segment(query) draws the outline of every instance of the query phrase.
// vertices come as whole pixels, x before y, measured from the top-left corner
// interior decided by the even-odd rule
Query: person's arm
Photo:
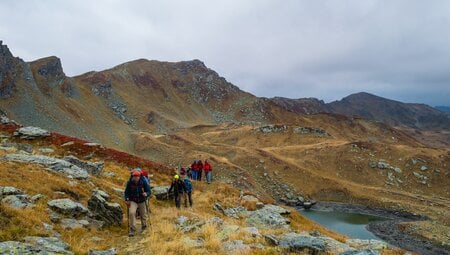
[[[172,182],[170,187],[167,193],[170,193],[174,186],[174,182]]]
[[[151,191],[150,186],[147,180],[145,183],[144,181],[144,190],[147,195],[148,198],[151,194]]]
[[[129,186],[129,182],[127,182],[125,191],[124,192],[124,198],[127,202],[129,199],[129,193],[130,191]]]

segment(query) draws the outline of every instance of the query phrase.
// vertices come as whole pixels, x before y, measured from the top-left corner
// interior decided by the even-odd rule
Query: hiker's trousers
[[[197,173],[197,180],[200,181],[201,181],[202,177],[202,170],[199,170]]]
[[[174,196],[175,204],[177,208],[180,208],[181,204],[181,196],[183,196],[183,193],[180,193],[176,194],[175,192]]]
[[[133,202],[135,201],[130,201],[129,214],[129,219],[128,219],[130,223],[130,231],[136,231],[136,211],[139,210],[139,213],[141,217],[141,225],[142,227],[147,226],[147,215],[146,206],[145,202],[139,203]]]
[[[193,203],[192,200],[192,192],[187,192],[183,193],[184,195],[184,204],[186,208],[188,206],[188,202],[189,200],[189,204],[191,208]]]
[[[212,177],[212,171],[207,171],[206,173],[205,171],[206,179],[207,183],[211,183]]]

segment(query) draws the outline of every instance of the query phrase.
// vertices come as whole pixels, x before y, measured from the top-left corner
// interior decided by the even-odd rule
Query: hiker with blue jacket
[[[141,230],[144,231],[147,227],[147,214],[146,201],[148,197],[150,197],[151,192],[150,187],[148,182],[144,180],[141,176],[141,172],[133,169],[130,180],[127,182],[124,194],[125,199],[128,209],[129,232],[129,236],[134,236],[136,231],[136,212],[138,209],[141,216]]]
[[[187,203],[189,200],[189,205],[191,208],[193,203],[192,200],[192,194],[193,188],[192,183],[189,177],[187,176],[185,176],[183,180],[185,189],[184,198],[184,203],[185,207],[188,207],[188,203]]]

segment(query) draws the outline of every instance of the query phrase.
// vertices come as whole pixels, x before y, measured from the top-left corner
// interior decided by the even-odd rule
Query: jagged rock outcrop
[[[92,175],[99,176],[101,173],[104,167],[104,162],[91,162],[83,161],[74,156],[67,156],[62,159],[77,166],[81,168],[81,169],[85,169],[88,173]]]
[[[3,155],[2,159],[8,161],[12,161],[16,162],[25,163],[39,164],[44,166],[48,169],[54,172],[61,173],[76,179],[88,179],[89,175],[87,171],[71,163],[64,160],[40,155],[34,155],[12,154],[8,154],[4,156]]]
[[[10,187],[9,186],[5,187],[0,187],[0,201],[3,203],[7,204],[12,207],[17,208],[23,208],[34,205],[32,203],[32,202],[28,196],[21,190],[14,187]]]
[[[0,99],[10,97],[13,93],[14,87],[15,89],[17,77],[19,73],[20,64],[20,59],[14,57],[6,45],[3,45],[3,43],[0,39]]]
[[[94,219],[104,222],[104,226],[117,225],[121,225],[123,220],[123,212],[121,206],[117,203],[111,203],[107,201],[110,197],[106,192],[99,190],[94,190],[91,197],[88,202],[88,207]]]

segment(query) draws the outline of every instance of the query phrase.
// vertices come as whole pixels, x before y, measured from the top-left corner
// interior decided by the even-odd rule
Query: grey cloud
[[[300,1],[296,0],[284,1],[264,0],[242,1],[208,1],[204,0],[182,1],[169,0],[165,1],[32,1],[5,0],[0,2],[0,38],[9,45],[14,54],[28,60],[32,60],[50,55],[60,56],[67,75],[75,75],[89,71],[106,69],[129,60],[143,58],[171,61],[198,59],[241,88],[258,96],[315,97],[329,101],[336,100],[354,92],[365,91],[385,97],[408,102],[426,103],[432,105],[450,105],[450,35],[447,31],[450,23],[450,2],[442,0],[430,1],[373,1]]]

